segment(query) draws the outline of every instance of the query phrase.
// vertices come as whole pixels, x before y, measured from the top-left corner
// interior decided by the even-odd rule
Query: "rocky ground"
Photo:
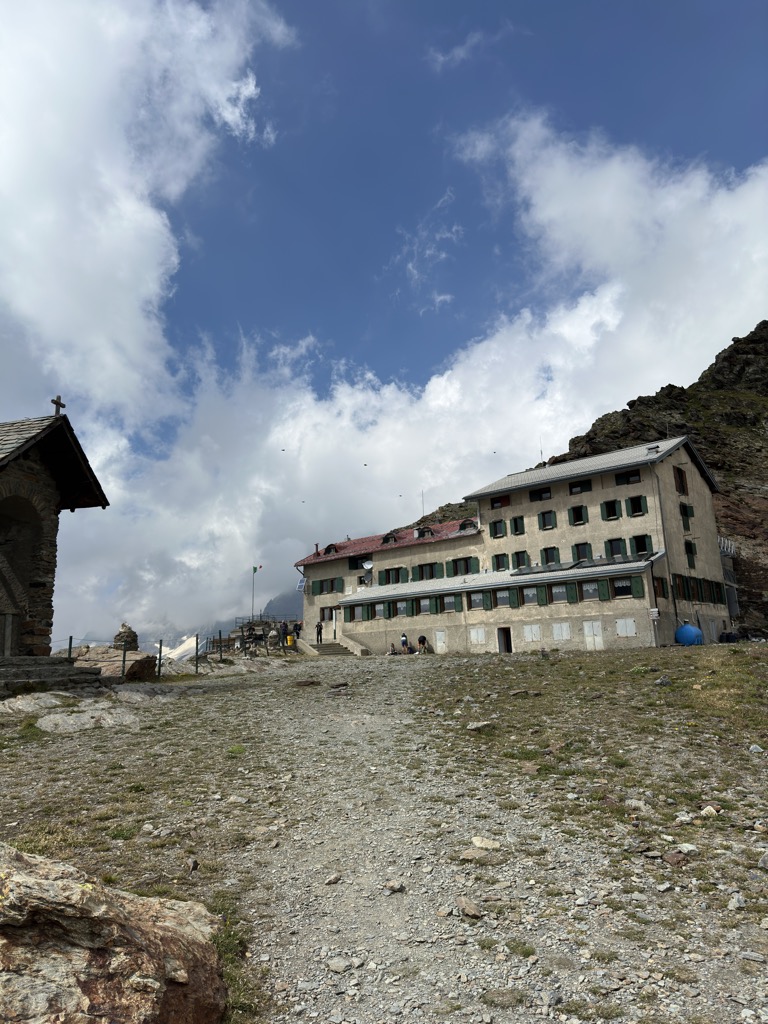
[[[0,836],[13,846],[71,862],[120,889],[202,901],[240,931],[244,990],[233,1000],[232,1021],[314,1020],[327,1024],[423,1021],[511,1022],[611,1020],[700,1024],[768,1020],[768,788],[768,660],[762,644],[634,653],[630,656],[310,658],[294,655],[252,663],[246,673],[97,692],[82,699],[51,695],[18,698],[0,705]]]

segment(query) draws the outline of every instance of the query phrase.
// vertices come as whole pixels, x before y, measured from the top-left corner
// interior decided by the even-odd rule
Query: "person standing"
[[[404,631],[401,636],[401,650],[403,654],[408,654],[408,640],[407,636]]]
[[[322,642],[323,632],[323,628],[322,621],[318,621],[316,625],[316,644],[319,646]]]
[[[282,621],[280,625],[280,639],[281,647],[284,649],[286,645],[288,632],[288,626],[286,621]]]
[[[418,638],[418,654],[427,654],[427,637],[421,634]]]

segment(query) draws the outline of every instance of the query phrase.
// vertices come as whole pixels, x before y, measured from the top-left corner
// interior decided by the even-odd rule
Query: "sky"
[[[110,508],[61,513],[53,638],[110,638],[125,621],[147,642],[255,611],[300,579],[292,563],[333,540],[390,530],[500,477],[561,452],[599,416],[670,383],[688,387],[728,344],[768,315],[768,71],[768,8],[762,0],[647,0],[642,4],[604,0],[417,0],[26,0],[0,0],[0,357],[0,420],[47,416],[58,394],[109,500]]]

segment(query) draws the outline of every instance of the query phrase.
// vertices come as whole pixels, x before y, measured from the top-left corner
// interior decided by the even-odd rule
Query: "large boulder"
[[[123,662],[125,662],[125,681],[153,681],[157,674],[157,657],[140,651],[123,650],[104,646],[96,647],[82,647],[77,649],[77,653],[73,652],[75,666],[79,668],[85,667],[100,668],[102,678],[113,680],[123,675]]]
[[[225,1011],[226,993],[215,948],[210,940],[219,922],[200,904],[140,897],[102,885],[71,866],[26,854],[0,843],[0,1019],[6,1024],[87,1024],[97,1020],[159,1024],[219,1024]]]

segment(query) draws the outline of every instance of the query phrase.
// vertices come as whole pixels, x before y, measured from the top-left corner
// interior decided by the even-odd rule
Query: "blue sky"
[[[123,621],[154,635],[249,610],[252,563],[263,564],[256,606],[295,580],[292,564],[321,541],[393,528],[431,508],[567,447],[599,415],[668,383],[689,385],[728,342],[766,316],[766,142],[768,9],[762,2],[517,2],[297,2],[154,0],[32,0],[5,13],[0,49],[0,224],[0,322],[2,419],[45,415],[58,392],[112,503],[108,512],[84,511],[62,520],[55,634],[113,633]]]

